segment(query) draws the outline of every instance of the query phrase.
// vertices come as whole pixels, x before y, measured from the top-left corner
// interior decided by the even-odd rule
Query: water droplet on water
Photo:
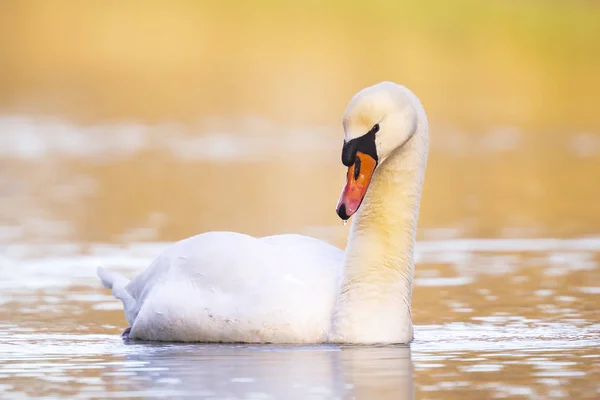
[[[347,220],[344,220],[343,223],[344,226],[346,226],[347,222]]]

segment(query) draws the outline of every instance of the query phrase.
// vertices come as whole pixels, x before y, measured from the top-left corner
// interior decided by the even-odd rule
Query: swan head
[[[414,94],[403,86],[390,82],[381,82],[360,91],[352,98],[343,116],[343,126],[345,135],[341,158],[344,165],[348,167],[346,183],[337,206],[337,215],[344,220],[349,219],[359,208],[366,193],[375,170],[393,152],[404,145],[416,133],[419,117],[420,103]]]

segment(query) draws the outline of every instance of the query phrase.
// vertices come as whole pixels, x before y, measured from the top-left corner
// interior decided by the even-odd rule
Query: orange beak
[[[348,168],[346,183],[337,206],[337,213],[341,219],[346,220],[350,218],[359,208],[366,193],[375,169],[377,165],[377,161],[369,155],[357,151],[355,163]]]

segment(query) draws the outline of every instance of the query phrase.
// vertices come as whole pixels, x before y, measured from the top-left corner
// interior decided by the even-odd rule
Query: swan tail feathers
[[[130,293],[127,290],[127,286],[131,280],[116,272],[110,271],[102,267],[98,267],[97,274],[105,288],[112,290],[112,293],[115,298],[121,300],[123,304],[126,317],[131,326],[132,325],[138,312],[138,308],[136,299],[132,297]]]
[[[112,289],[118,287],[125,287],[130,281],[122,275],[118,273],[110,271],[102,267],[97,267],[97,274],[101,281],[104,287],[108,289]]]

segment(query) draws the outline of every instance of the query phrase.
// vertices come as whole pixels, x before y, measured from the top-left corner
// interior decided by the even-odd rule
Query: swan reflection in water
[[[209,398],[279,398],[284,399],[335,398],[414,399],[413,370],[410,346],[345,346],[323,345],[314,346],[218,345],[141,344],[137,342],[128,344],[130,351],[119,371],[113,371],[107,389],[118,391],[126,390],[129,395],[133,391],[142,396],[146,394],[153,396]],[[119,375],[127,377],[126,389],[121,386]]]

